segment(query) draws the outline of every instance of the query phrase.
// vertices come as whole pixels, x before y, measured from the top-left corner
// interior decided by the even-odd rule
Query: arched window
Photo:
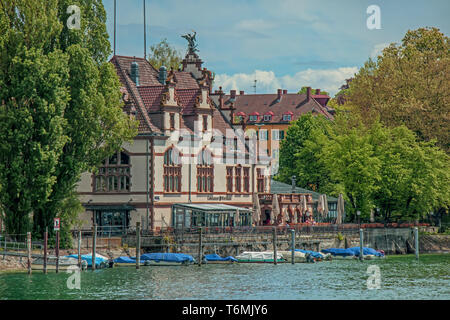
[[[197,191],[201,193],[208,192],[214,192],[214,168],[212,155],[210,151],[204,148],[198,155],[197,168]]]
[[[181,166],[179,154],[178,150],[174,148],[170,148],[165,152],[164,157],[164,174],[163,178],[164,184],[164,192],[181,192]]]
[[[117,152],[109,158],[103,161],[103,165],[99,169],[94,178],[94,192],[130,192],[131,178],[130,167],[131,169],[130,160],[130,156],[126,153],[122,151]]]

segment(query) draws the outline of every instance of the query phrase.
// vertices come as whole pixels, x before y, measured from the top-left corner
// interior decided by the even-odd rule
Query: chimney
[[[224,105],[224,100],[223,96],[224,96],[222,89],[222,87],[219,87],[219,92],[218,90],[219,98],[219,105],[220,109],[223,109]]]
[[[322,91],[320,89],[316,89],[316,95],[320,95],[320,91]]]
[[[159,69],[159,73],[158,80],[161,84],[165,85],[167,77],[167,68],[165,66],[161,66]]]
[[[310,101],[311,95],[311,87],[307,87],[307,101]]]
[[[283,90],[283,95],[287,94],[287,90]]]
[[[231,99],[235,99],[236,97],[236,90],[230,90],[230,97]]]
[[[139,86],[139,67],[137,62],[135,61],[134,60],[131,64],[131,69],[130,76],[132,80],[136,85],[137,86]]]
[[[244,91],[240,91],[240,95],[244,95]]]
[[[281,100],[282,93],[282,89],[279,89],[277,90],[278,98],[276,99]]]

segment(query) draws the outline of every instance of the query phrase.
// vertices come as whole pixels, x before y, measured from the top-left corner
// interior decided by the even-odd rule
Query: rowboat
[[[260,252],[254,252],[246,251],[235,257],[239,263],[274,263],[275,258],[274,257],[274,252],[270,251]],[[276,261],[281,263],[286,261],[283,257],[281,253],[277,252]]]

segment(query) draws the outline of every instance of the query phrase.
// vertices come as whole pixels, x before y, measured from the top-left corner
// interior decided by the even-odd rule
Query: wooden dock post
[[[141,230],[140,222],[136,222],[136,269],[140,269],[140,245],[141,247],[140,228]]]
[[[57,230],[56,233],[55,245],[56,249],[56,273],[60,272],[59,271],[59,230]]]
[[[97,225],[94,225],[93,228],[93,236],[92,253],[92,270],[94,271],[96,268],[96,247],[97,229]]]
[[[419,259],[419,236],[418,229],[416,226],[414,229],[415,246],[415,256],[418,261]]]
[[[201,266],[202,260],[202,227],[200,227],[199,232],[199,246],[198,251],[199,249],[198,260],[198,266]]]
[[[291,242],[292,258],[292,264],[295,264],[295,231],[293,228],[291,231]]]
[[[31,266],[31,232],[27,232],[27,260],[28,274],[30,274],[32,273]]]
[[[46,227],[46,231],[44,233],[44,253],[43,270],[44,274],[48,273],[47,272],[47,263],[48,245],[48,227]]]
[[[277,238],[276,227],[273,227],[273,246],[274,252],[273,250],[274,255],[273,253],[274,259],[273,257],[274,263],[274,265],[277,265]]]
[[[81,230],[79,230],[78,235],[78,266],[80,270],[82,269],[81,258],[81,245],[82,241],[81,239],[82,233],[81,235]]]
[[[360,258],[359,256],[360,261],[363,261],[364,260],[363,249],[363,230],[361,227],[360,232]]]

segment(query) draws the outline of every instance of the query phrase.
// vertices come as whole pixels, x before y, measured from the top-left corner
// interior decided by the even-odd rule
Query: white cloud
[[[214,83],[217,89],[220,85],[225,92],[232,90],[243,90],[249,93],[255,92],[253,87],[255,78],[257,81],[256,93],[276,93],[277,89],[286,89],[290,92],[298,92],[304,86],[310,86],[314,88],[319,88],[329,92],[332,96],[339,91],[340,86],[345,83],[345,79],[352,77],[358,71],[358,67],[342,67],[335,69],[309,69],[300,71],[293,75],[286,75],[278,78],[273,71],[265,71],[257,70],[251,74],[238,73],[233,75],[221,74],[217,74]]]
[[[391,44],[387,43],[378,43],[380,44],[376,44],[373,48],[370,55],[371,58],[374,59],[378,57],[379,54],[380,56],[384,48],[388,47]]]

